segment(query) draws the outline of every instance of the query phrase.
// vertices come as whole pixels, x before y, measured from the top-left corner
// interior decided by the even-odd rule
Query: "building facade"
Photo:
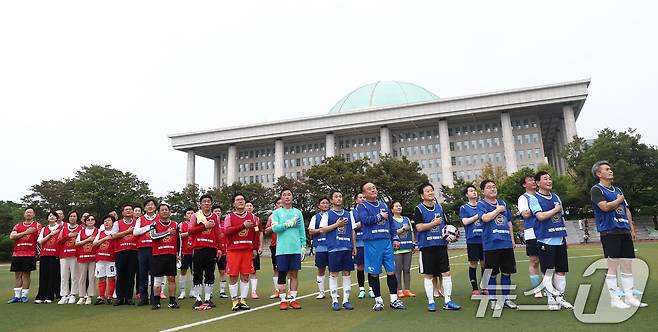
[[[509,175],[522,167],[536,168],[540,163],[550,163],[560,173],[566,172],[566,162],[558,155],[576,134],[576,121],[587,97],[590,79],[452,98],[439,98],[427,90],[414,84],[394,81],[378,82],[358,88],[341,99],[326,115],[293,119],[234,127],[170,135],[174,149],[187,153],[187,184],[195,183],[195,161],[197,156],[214,160],[214,187],[235,183],[261,183],[266,186],[272,186],[280,176],[299,178],[309,168],[322,162],[324,158],[340,155],[349,160],[368,158],[375,162],[385,154],[417,161],[433,184],[451,185],[457,177],[472,181],[478,176],[486,163],[504,167]]]

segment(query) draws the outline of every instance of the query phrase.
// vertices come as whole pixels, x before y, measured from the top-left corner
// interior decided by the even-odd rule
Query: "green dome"
[[[431,101],[439,99],[435,94],[415,84],[411,83],[395,81],[379,81],[361,87],[349,93],[335,104],[328,113],[334,113],[347,112],[360,109],[384,106],[401,105]]]

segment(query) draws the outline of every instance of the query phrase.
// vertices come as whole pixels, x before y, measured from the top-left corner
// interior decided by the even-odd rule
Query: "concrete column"
[[[218,189],[221,185],[221,157],[217,157],[213,159],[214,161],[213,183],[213,187]]]
[[[327,135],[326,133],[325,148],[325,157],[327,158],[334,157],[335,155],[335,135],[332,133],[328,133]]]
[[[277,139],[276,141],[275,139],[275,153],[274,172],[275,182],[279,177],[284,176],[284,143],[281,139]]]
[[[575,115],[574,111],[573,106],[569,105],[565,105],[563,108],[564,126],[566,139],[566,143],[570,143],[577,134],[575,119]]]
[[[236,182],[237,182],[237,148],[234,144],[228,146],[227,165],[226,184],[229,186]]]
[[[191,185],[195,184],[195,159],[196,155],[194,151],[193,150],[189,150],[188,152],[187,150],[187,164],[186,181],[186,185]]]
[[[452,187],[454,182],[452,169],[452,165],[449,140],[449,133],[447,120],[439,120],[439,137],[440,151],[441,161],[442,177],[441,181],[443,185],[447,186]]]
[[[510,175],[517,171],[517,166],[514,137],[512,129],[510,116],[508,112],[501,112],[501,127],[503,136],[504,156],[505,154],[506,168],[507,174]]]
[[[563,151],[564,142],[565,138],[564,133],[562,126],[560,126],[559,131],[555,134],[557,134],[557,139],[556,160],[556,169],[558,174],[564,174],[564,163],[563,159],[558,155]]]
[[[386,154],[392,155],[391,137],[389,128],[387,127],[381,127],[380,130],[380,152],[382,156]]]

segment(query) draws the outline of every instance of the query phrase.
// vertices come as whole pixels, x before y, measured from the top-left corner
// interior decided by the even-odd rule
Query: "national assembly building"
[[[418,162],[432,183],[451,186],[458,176],[470,182],[476,178],[487,163],[504,167],[508,175],[523,167],[535,168],[542,163],[549,163],[560,173],[566,172],[566,162],[558,155],[577,133],[576,121],[587,97],[590,79],[456,97],[442,98],[416,84],[394,81],[382,81],[363,86],[349,93],[341,99],[324,115],[169,135],[173,148],[187,153],[187,184],[195,184],[195,161],[197,156],[214,160],[214,188],[235,183],[261,183],[265,186],[272,186],[279,177],[299,178],[309,168],[322,162],[325,157],[341,156],[348,160],[367,158],[375,162],[385,154]]]

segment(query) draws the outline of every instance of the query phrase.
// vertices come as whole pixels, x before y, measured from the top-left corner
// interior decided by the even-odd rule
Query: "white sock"
[[[225,292],[227,282],[225,281],[220,281],[220,292]]]
[[[359,287],[359,291],[365,291],[365,287]]]
[[[180,281],[180,285],[179,287],[182,293],[185,290],[186,286],[186,278],[182,277]]]
[[[201,301],[201,285],[194,285],[193,288],[193,294],[195,297],[197,301]]]
[[[337,290],[338,286],[338,282],[337,277],[333,276],[330,276],[329,279],[329,285],[330,293],[332,300],[332,302],[338,302],[338,292]]]
[[[324,284],[324,276],[316,276],[317,284],[319,292],[324,292],[325,289]]]
[[[555,274],[557,275],[554,276],[555,282],[555,287],[557,291],[558,291],[560,296],[563,294],[564,294],[566,287],[566,276],[562,275],[563,276]]]
[[[282,303],[287,301],[286,296],[286,294],[285,289],[284,291],[280,291],[279,294],[281,304]]]
[[[246,282],[240,281],[240,299],[245,300],[249,291],[249,282]]]
[[[383,300],[381,296],[379,296],[375,298],[375,302],[379,303],[383,303]]]
[[[611,298],[616,296],[616,294],[615,293],[618,287],[617,284],[617,276],[615,275],[606,274],[606,287],[607,287],[610,294]]]
[[[14,290],[15,297],[20,298],[21,296],[21,294],[22,288],[18,287],[20,288],[16,288],[12,289]]]
[[[390,299],[391,303],[397,300],[398,298],[397,293],[395,294],[388,294],[390,295]]]
[[[29,289],[22,289],[21,294],[22,297],[27,297],[28,295]],[[631,278],[631,282],[632,284],[632,280]]]
[[[290,291],[291,296],[292,300],[296,300],[297,295],[297,291]]]
[[[429,304],[435,303],[434,298],[434,291],[433,286],[432,279],[423,278],[424,283],[424,287],[427,299]]]
[[[237,282],[234,284],[230,284],[229,287],[229,292],[232,299],[237,299],[238,295],[238,290],[239,286]]]
[[[277,290],[278,288],[278,277],[272,277],[274,288],[274,290]]]
[[[452,282],[451,277],[452,276],[443,276],[442,281],[443,288],[444,292],[444,302],[447,303],[451,301]]]
[[[343,276],[343,303],[348,302],[349,302],[349,298],[351,290],[351,277],[349,276]]]
[[[634,296],[633,295],[633,290],[634,284],[633,275],[630,273],[623,273],[622,271],[621,276],[621,282],[624,293],[626,298],[629,299]]]
[[[206,284],[204,287],[204,299],[205,301],[209,301],[212,293],[213,291],[213,285],[211,284]]]
[[[250,279],[251,289],[253,293],[254,291],[254,294],[257,290],[258,279],[254,278],[255,279]]]

